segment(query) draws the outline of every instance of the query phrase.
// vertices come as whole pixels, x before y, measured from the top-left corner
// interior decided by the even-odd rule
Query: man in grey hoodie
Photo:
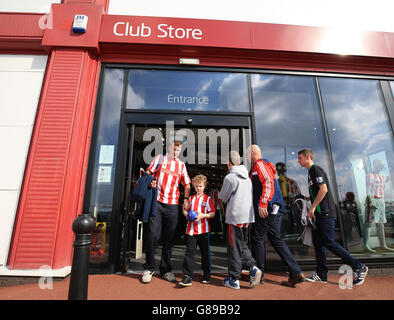
[[[228,265],[229,276],[223,282],[224,285],[233,289],[240,289],[239,282],[239,278],[243,267],[249,269],[250,273],[250,286],[251,288],[259,284],[262,275],[262,271],[256,267],[256,262],[253,258],[247,244],[249,224],[254,222],[254,217],[252,185],[247,169],[241,162],[240,155],[236,151],[231,151],[227,165],[229,173],[225,178],[218,197],[220,201],[227,204],[225,215],[225,221],[228,226],[228,241],[227,245]]]

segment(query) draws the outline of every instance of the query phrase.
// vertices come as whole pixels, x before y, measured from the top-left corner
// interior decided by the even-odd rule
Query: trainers
[[[175,276],[172,272],[168,272],[164,274],[163,277],[166,280],[170,282],[175,282],[176,280]]]
[[[179,284],[182,286],[191,286],[192,284],[192,278],[190,276],[186,275],[185,275]]]
[[[240,289],[239,280],[232,280],[229,276],[227,279],[226,277],[223,281],[224,286],[234,289]]]
[[[368,267],[364,265],[359,269],[355,270],[353,274],[353,285],[356,286],[362,285],[364,282],[368,272]]]
[[[211,283],[210,282],[210,275],[208,274],[204,274],[203,276],[202,283],[207,284]]]
[[[255,266],[254,265],[250,272],[250,288],[252,288],[259,284],[262,276],[262,271],[258,268]]]
[[[305,278],[303,274],[302,273],[297,276],[293,277],[289,277],[287,281],[283,281],[281,284],[281,285],[294,288],[296,287],[296,284],[301,283],[305,281]]]
[[[144,283],[148,283],[151,282],[152,277],[154,273],[154,271],[146,270],[144,270],[142,278],[142,282]]]
[[[315,273],[309,276],[304,278],[304,280],[305,280],[309,282],[316,282],[327,283],[327,280],[323,280],[316,274],[318,273]]]

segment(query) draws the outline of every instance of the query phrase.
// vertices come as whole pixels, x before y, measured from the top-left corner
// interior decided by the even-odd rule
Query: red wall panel
[[[17,216],[9,260],[9,267],[17,269],[28,268],[38,268],[46,264],[56,269],[70,264],[73,234],[71,228],[71,223],[76,216],[80,197],[84,183],[83,170],[86,154],[88,130],[92,126],[88,123],[93,120],[91,115],[94,102],[98,68],[99,63],[87,50],[71,49],[55,49],[51,53],[31,144]]]
[[[10,51],[14,50],[27,51],[39,51],[40,53],[45,52],[41,44],[42,38],[45,30],[39,27],[42,25],[41,19],[45,19],[42,14],[28,13],[10,13],[0,12],[0,50],[5,50]]]

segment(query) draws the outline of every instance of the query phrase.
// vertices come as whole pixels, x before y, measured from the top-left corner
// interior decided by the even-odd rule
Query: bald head
[[[262,153],[260,147],[257,145],[252,145],[247,148],[247,156],[250,161],[252,164],[254,163],[262,157]]]

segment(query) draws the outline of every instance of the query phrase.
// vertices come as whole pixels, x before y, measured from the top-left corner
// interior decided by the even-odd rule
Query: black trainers
[[[185,275],[181,281],[178,283],[182,286],[191,286],[192,284],[192,278],[189,276]]]
[[[318,273],[315,273],[309,276],[304,278],[304,280],[310,282],[314,282],[327,283],[327,280],[326,279],[322,279],[316,274]]]
[[[202,283],[207,284],[211,283],[210,282],[210,275],[208,274],[204,274],[203,276]]]
[[[353,274],[353,285],[356,286],[362,285],[364,282],[368,272],[368,267],[364,265],[359,269],[355,270]]]

